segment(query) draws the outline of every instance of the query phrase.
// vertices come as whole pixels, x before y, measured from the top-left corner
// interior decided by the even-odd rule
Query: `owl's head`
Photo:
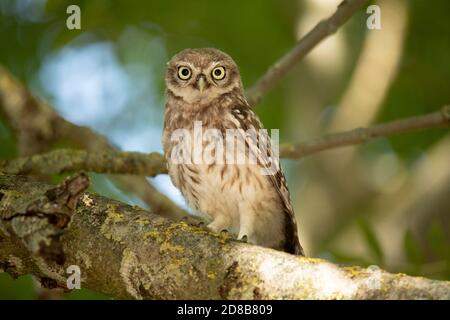
[[[165,76],[167,89],[172,92],[175,96],[180,97],[187,103],[208,103],[224,94],[228,93],[236,89],[242,90],[242,85],[238,68],[236,64],[231,57],[219,50],[211,48],[201,48],[197,49],[185,49],[174,56],[167,64],[166,78]]]

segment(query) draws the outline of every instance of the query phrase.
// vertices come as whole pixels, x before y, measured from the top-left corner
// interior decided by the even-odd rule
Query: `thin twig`
[[[281,80],[292,68],[298,62],[324,39],[332,34],[348,20],[367,0],[344,0],[338,7],[334,14],[327,19],[320,22],[309,32],[297,42],[296,46],[289,51],[270,67],[266,72],[247,92],[247,96],[249,103],[253,106],[260,102],[263,96]]]
[[[283,158],[299,158],[314,154],[326,150],[341,147],[365,143],[369,140],[381,137],[385,137],[402,133],[406,133],[426,129],[436,128],[449,126],[450,122],[450,106],[445,106],[440,111],[424,115],[407,118],[373,126],[368,128],[359,128],[348,131],[326,135],[318,139],[307,142],[294,145],[283,145],[280,149],[280,153]]]

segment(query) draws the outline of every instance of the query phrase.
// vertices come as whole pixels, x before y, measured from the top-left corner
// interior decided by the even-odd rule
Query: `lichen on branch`
[[[89,171],[99,173],[126,174],[132,174],[146,176],[155,176],[162,173],[167,173],[164,157],[158,153],[123,152],[113,151],[88,152],[84,150],[57,149],[47,153],[34,155],[29,157],[23,157],[12,160],[0,160],[0,171],[5,174],[24,175],[28,175],[32,174],[39,175],[47,175],[69,173],[80,171]]]

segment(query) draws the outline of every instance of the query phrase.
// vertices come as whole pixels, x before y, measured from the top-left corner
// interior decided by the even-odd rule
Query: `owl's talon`
[[[245,243],[248,243],[248,239],[247,235],[245,235],[238,240]]]
[[[182,221],[190,225],[195,227],[199,227],[201,228],[205,227],[205,225],[204,221],[200,220],[196,218],[194,218],[190,216],[185,216],[181,218],[181,222]]]

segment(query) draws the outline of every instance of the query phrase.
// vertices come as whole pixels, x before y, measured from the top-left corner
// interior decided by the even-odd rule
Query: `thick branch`
[[[71,146],[75,148],[81,148],[94,153],[103,152],[117,152],[116,148],[108,142],[106,138],[86,127],[78,126],[66,120],[57,114],[50,106],[31,95],[21,83],[10,74],[7,70],[0,66],[0,116],[4,117],[14,132],[17,139],[17,144],[21,155],[27,156],[48,151],[57,143]],[[112,177],[117,183],[139,197],[153,210],[159,214],[176,219],[186,215],[185,211],[180,208],[164,195],[159,192],[143,177],[121,175]]]
[[[162,173],[167,173],[164,157],[158,153],[121,152],[115,151],[95,153],[89,153],[83,150],[57,149],[47,153],[34,155],[30,157],[24,157],[13,160],[0,160],[0,171],[5,174],[24,175],[32,174],[39,175],[45,175],[69,173],[80,171],[90,171],[98,173],[129,174],[133,174],[145,176],[155,176]]]
[[[266,72],[247,92],[247,96],[249,103],[253,106],[260,102],[263,96],[279,82],[293,67],[297,63],[311,51],[316,46],[324,39],[332,34],[348,20],[367,0],[344,0],[338,7],[334,14],[327,19],[320,22],[309,32],[297,42],[296,46],[289,51],[271,66]]]
[[[71,178],[59,187],[33,182],[24,177],[0,176],[0,268],[14,276],[32,274],[38,277],[49,287],[66,287],[66,267],[77,264],[81,270],[82,287],[99,291],[117,298],[192,299],[376,299],[450,299],[450,282],[411,277],[403,274],[391,274],[375,268],[341,267],[319,259],[303,258],[272,250],[230,240],[226,235],[215,235],[203,229],[180,222],[175,223],[146,211],[95,195],[81,192],[86,186],[85,176]]]

